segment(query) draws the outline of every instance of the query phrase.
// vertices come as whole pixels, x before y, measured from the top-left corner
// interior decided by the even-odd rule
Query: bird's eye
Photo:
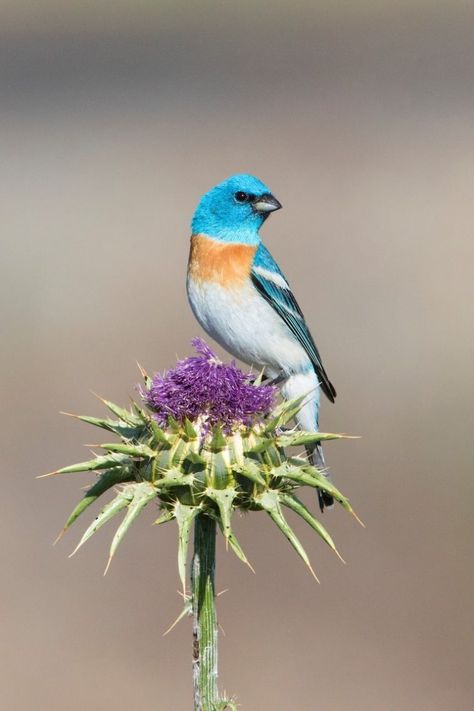
[[[237,191],[234,196],[236,201],[240,203],[243,203],[247,201],[249,196],[248,197],[247,193],[241,191]]]

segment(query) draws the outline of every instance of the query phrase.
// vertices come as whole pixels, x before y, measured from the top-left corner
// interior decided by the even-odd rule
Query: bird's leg
[[[287,374],[282,370],[277,375],[273,377],[265,372],[262,377],[261,382],[262,385],[273,386],[279,385],[283,382],[288,378]]]
[[[288,377],[286,373],[282,370],[278,375],[267,382],[266,384],[271,386],[275,386],[280,384],[285,381]]]

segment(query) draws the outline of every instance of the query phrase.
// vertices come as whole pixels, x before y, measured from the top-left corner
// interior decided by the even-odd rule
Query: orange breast
[[[203,235],[192,235],[191,240],[191,246],[188,265],[188,274],[190,278],[200,282],[213,282],[228,287],[237,286],[244,283],[248,279],[253,259],[257,248],[252,245],[223,243]]]

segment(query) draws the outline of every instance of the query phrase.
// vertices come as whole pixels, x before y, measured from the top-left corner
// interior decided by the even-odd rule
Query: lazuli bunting
[[[205,331],[231,354],[246,363],[261,368],[276,382],[282,382],[282,395],[289,399],[308,394],[308,398],[296,417],[297,424],[304,430],[318,430],[319,420],[320,390],[334,403],[336,392],[325,371],[317,348],[310,333],[301,310],[284,275],[260,238],[259,230],[270,213],[281,208],[281,204],[260,180],[250,175],[243,174],[233,176],[213,188],[202,197],[192,219],[192,231],[187,280],[187,293],[193,313]],[[322,450],[318,444],[309,453],[315,465],[324,469]],[[321,510],[333,503],[331,496],[318,491]]]

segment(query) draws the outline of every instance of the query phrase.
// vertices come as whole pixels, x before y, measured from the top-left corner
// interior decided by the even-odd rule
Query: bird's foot
[[[271,386],[275,386],[280,384],[287,380],[287,374],[283,371],[281,371],[277,376],[269,380],[267,384]]]

